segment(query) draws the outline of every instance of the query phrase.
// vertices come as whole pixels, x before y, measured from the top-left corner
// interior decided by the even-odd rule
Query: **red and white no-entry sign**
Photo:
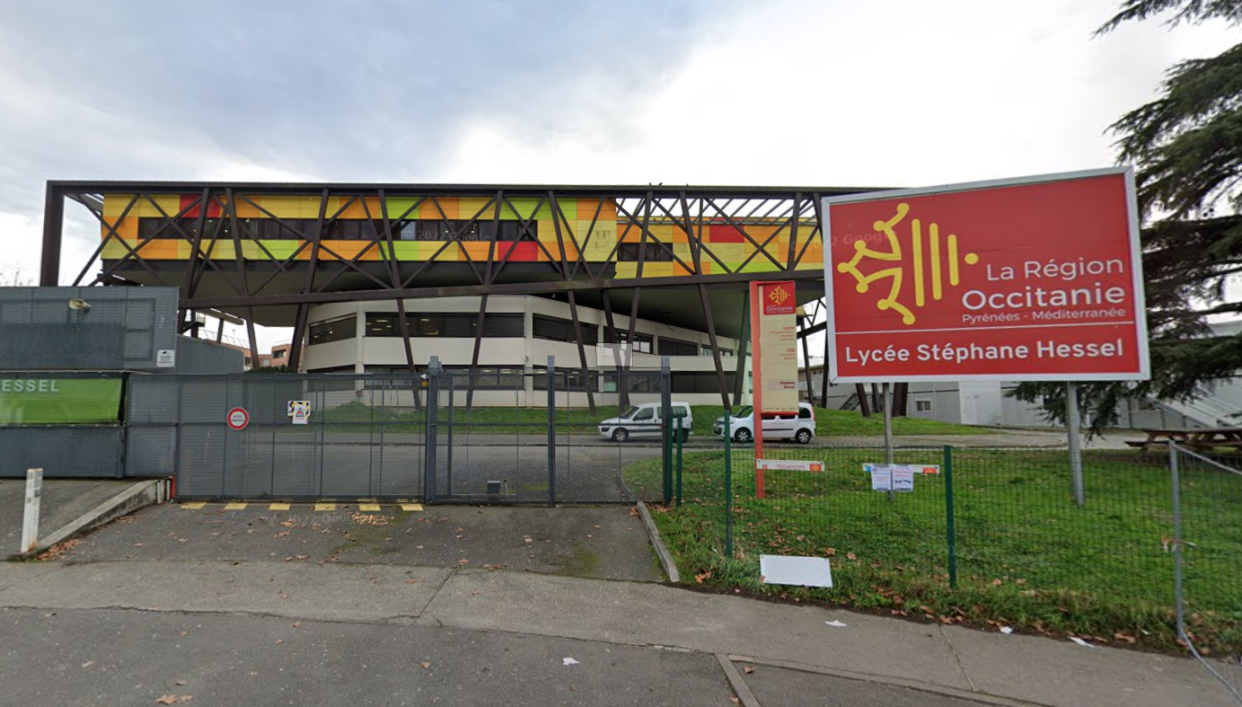
[[[235,407],[228,412],[226,420],[230,429],[237,431],[243,430],[248,424],[250,420],[248,412],[243,408],[239,407]]]

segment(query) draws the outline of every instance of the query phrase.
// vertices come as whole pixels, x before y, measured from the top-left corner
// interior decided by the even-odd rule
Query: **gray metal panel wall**
[[[201,374],[241,374],[244,370],[244,355],[239,351],[205,340],[196,339],[179,335],[176,340],[177,351],[175,369],[160,369],[160,373]]]
[[[0,370],[156,370],[157,350],[176,348],[176,317],[179,293],[177,288],[135,287],[22,287],[0,289],[0,328],[5,333],[0,339]],[[72,299],[81,299],[90,305],[89,309],[73,309],[68,305]]]
[[[120,426],[75,427],[0,427],[0,477],[24,477],[28,468],[42,467],[48,477],[63,478],[120,477],[122,468],[123,430]]]

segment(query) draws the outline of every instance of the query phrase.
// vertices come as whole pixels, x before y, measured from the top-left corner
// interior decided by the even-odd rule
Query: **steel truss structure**
[[[582,371],[589,368],[576,307],[584,297],[600,302],[606,317],[606,343],[634,341],[642,290],[677,288],[697,295],[711,348],[723,405],[731,406],[710,292],[759,280],[798,280],[800,301],[809,302],[823,292],[821,198],[872,190],[868,188],[776,187],[352,184],[48,181],[46,196],[40,285],[59,284],[66,198],[84,206],[100,224],[102,239],[72,285],[156,285],[180,287],[180,333],[196,330],[199,312],[246,325],[252,362],[259,360],[254,324],[294,326],[290,367],[300,365],[311,305],[339,302],[395,300],[409,371],[415,370],[404,300],[468,295],[481,297],[471,368],[477,370],[489,295],[564,295],[571,307]],[[446,223],[423,255],[402,258],[398,227],[417,211]],[[295,198],[315,206],[313,219],[290,219],[265,206],[264,199]],[[631,293],[628,331],[617,330],[609,295],[622,290]],[[351,217],[363,225],[356,243],[322,237]],[[733,401],[743,393],[745,349],[738,352]],[[154,220],[140,235],[122,226],[138,212]],[[260,221],[280,229],[281,249],[257,233]],[[500,241],[501,221],[516,222],[516,237]],[[151,255],[172,242],[184,256]],[[807,355],[805,336],[817,330],[807,321],[800,334]],[[743,325],[737,337],[745,342],[745,316],[728,320]],[[707,234],[728,231],[728,245]],[[625,396],[624,370],[619,369],[621,395]]]

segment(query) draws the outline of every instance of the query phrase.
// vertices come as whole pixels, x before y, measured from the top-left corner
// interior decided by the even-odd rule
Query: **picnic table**
[[[1226,448],[1236,452],[1242,452],[1242,427],[1224,427],[1220,428],[1188,429],[1142,429],[1147,436],[1143,441],[1126,441],[1129,446],[1140,449],[1143,453],[1166,450],[1170,442],[1195,451],[1210,451],[1217,448]]]

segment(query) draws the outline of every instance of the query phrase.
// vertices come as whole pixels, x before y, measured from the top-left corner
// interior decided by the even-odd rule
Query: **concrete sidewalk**
[[[1007,705],[1016,701],[1055,706],[1150,707],[1193,704],[1224,707],[1237,704],[1199,665],[1187,659],[1097,647],[1082,647],[1069,642],[917,623],[848,612],[757,601],[734,596],[708,595],[650,583],[581,579],[524,572],[401,566],[153,560],[81,563],[11,563],[0,566],[0,608],[15,610],[118,610],[165,613],[239,614],[313,621],[362,622],[425,630],[466,631],[580,641],[632,648],[673,649],[716,657],[723,665],[754,666],[770,684],[756,683],[755,692],[774,696],[768,703],[817,704],[823,680],[847,678],[934,691],[956,697]],[[1242,670],[1221,665],[1236,683],[1242,683]]]

